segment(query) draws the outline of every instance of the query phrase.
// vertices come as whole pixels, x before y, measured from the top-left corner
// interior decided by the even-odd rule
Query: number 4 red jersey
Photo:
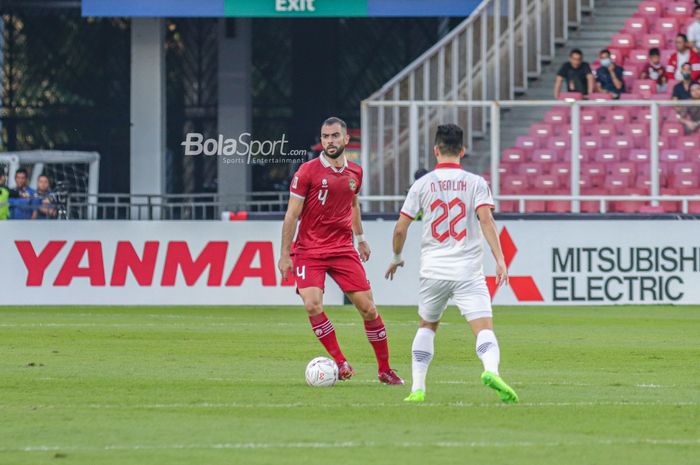
[[[297,236],[291,251],[293,255],[314,256],[318,257],[342,254],[357,254],[352,241],[352,203],[355,196],[359,193],[363,174],[360,166],[347,160],[342,168],[335,168],[322,153],[319,157],[301,165],[293,178],[290,188],[290,195],[304,200]]]
[[[421,265],[420,276],[424,278],[457,281],[467,281],[483,275],[483,243],[481,229],[475,210],[484,205],[494,206],[490,190],[482,177],[462,170],[458,163],[442,163],[435,166],[435,170],[422,177],[412,185],[400,213],[411,219],[415,218],[421,211],[423,215],[423,229],[421,245]]]

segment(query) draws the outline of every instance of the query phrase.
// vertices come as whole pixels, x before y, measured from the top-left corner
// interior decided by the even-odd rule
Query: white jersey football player
[[[420,325],[412,344],[412,392],[405,400],[411,402],[423,402],[425,398],[427,372],[434,353],[434,336],[448,301],[451,297],[467,320],[476,338],[476,352],[485,367],[481,378],[483,383],[496,390],[502,400],[507,403],[518,403],[518,395],[499,376],[500,351],[493,329],[491,301],[483,270],[482,233],[488,243],[496,262],[497,286],[508,283],[507,269],[492,212],[494,205],[490,190],[482,177],[463,170],[459,163],[464,154],[462,129],[453,124],[438,126],[435,142],[434,152],[438,162],[434,170],[420,178],[412,185],[401,211],[393,234],[393,247],[394,257],[386,273],[386,278],[391,279],[404,262],[401,256],[409,226],[418,215],[422,213],[423,229],[421,244],[420,284],[418,310]]]

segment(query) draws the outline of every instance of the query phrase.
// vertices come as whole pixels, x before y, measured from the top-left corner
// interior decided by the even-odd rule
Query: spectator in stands
[[[700,47],[700,6],[696,5],[694,11],[694,15],[695,21],[689,26],[687,35],[690,43],[691,48],[696,52],[698,52]]]
[[[684,63],[681,68],[681,81],[674,86],[672,96],[673,100],[685,100],[691,98],[690,91],[690,86],[694,81],[692,78],[692,66],[688,63]]]
[[[657,85],[657,92],[661,93],[665,91],[668,80],[664,71],[664,68],[661,62],[660,50],[657,48],[651,48],[648,55],[649,59],[647,64],[640,74],[640,79],[648,79],[656,81]]]
[[[602,49],[599,56],[601,66],[596,70],[596,92],[609,93],[614,99],[618,99],[621,93],[625,92],[625,87],[623,75],[624,68],[615,64],[608,49]]]
[[[50,183],[49,179],[45,174],[38,177],[37,184],[36,199],[35,203],[36,207],[33,214],[33,219],[53,219],[57,217],[56,203],[57,205],[56,199],[53,193],[50,189]]]
[[[583,53],[578,49],[573,49],[570,53],[568,62],[562,65],[557,74],[554,87],[554,96],[557,100],[561,92],[562,84],[566,80],[566,85],[565,92],[580,92],[585,96],[593,92],[595,79],[594,78],[589,64],[583,61]]]
[[[0,220],[5,220],[9,219],[9,206],[10,190],[6,186],[6,175],[2,172],[0,172]]]
[[[677,115],[679,120],[684,126],[686,135],[687,135],[697,132],[700,128],[700,83],[694,81],[690,86],[690,90],[691,100],[696,101],[698,105],[696,106],[690,106],[677,108]]]
[[[700,56],[694,51],[688,47],[688,40],[686,35],[682,34],[677,34],[675,41],[676,51],[670,58],[666,70],[666,75],[668,80],[674,80],[681,81],[683,78],[681,68],[685,63],[689,63],[691,66],[692,80],[697,80],[700,76]]]
[[[15,178],[16,188],[11,191],[10,198],[10,202],[11,218],[25,220],[32,219],[36,195],[35,191],[30,187],[28,185],[28,174],[26,170],[20,167],[15,174]]]

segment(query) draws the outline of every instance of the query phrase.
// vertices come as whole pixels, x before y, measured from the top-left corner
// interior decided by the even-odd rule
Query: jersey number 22
[[[458,241],[462,239],[466,236],[467,232],[466,228],[457,231],[456,227],[458,222],[466,217],[466,207],[463,201],[458,198],[454,198],[448,203],[440,199],[435,200],[431,205],[431,213],[440,210],[431,225],[432,231],[432,235],[438,242],[443,242],[451,236]],[[448,219],[450,213],[453,209],[457,209],[458,214],[449,220],[449,228],[441,233],[438,230],[443,222]]]

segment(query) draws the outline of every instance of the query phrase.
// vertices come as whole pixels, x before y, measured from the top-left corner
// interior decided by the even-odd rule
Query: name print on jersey
[[[467,182],[464,180],[437,180],[433,182],[432,181],[430,186],[431,192],[444,191],[467,191]]]

